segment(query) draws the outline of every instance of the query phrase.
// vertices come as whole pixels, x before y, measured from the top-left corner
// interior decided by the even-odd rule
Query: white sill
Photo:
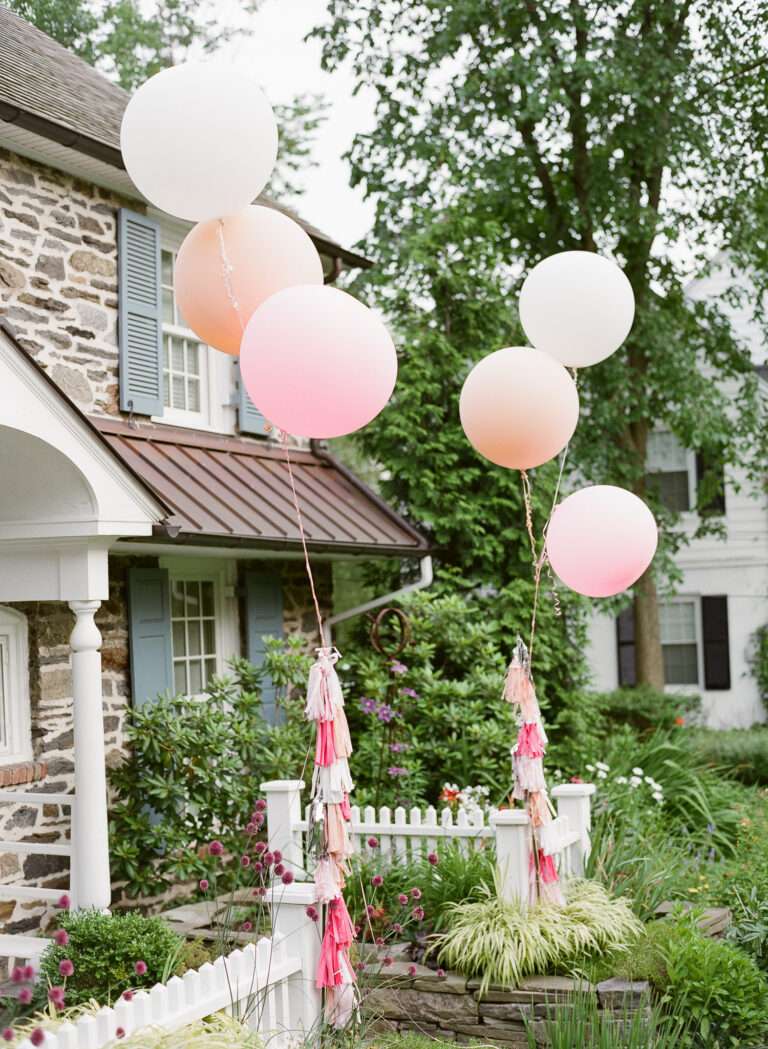
[[[168,409],[163,415],[149,417],[153,423],[191,429],[213,433],[227,433],[222,430],[211,425],[203,413],[188,412],[178,409]]]

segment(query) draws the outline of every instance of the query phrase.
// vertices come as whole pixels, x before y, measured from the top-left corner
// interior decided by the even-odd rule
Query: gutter
[[[433,580],[433,565],[431,555],[426,555],[420,559],[420,578],[415,582],[359,605],[326,619],[323,625],[324,644],[330,647],[332,643],[332,627],[339,623],[391,603],[398,600],[406,594],[420,590],[430,586]]]

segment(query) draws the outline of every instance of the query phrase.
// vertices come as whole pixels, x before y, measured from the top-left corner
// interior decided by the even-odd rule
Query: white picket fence
[[[104,1007],[95,1014],[83,1016],[73,1023],[65,1023],[54,1032],[45,1034],[44,1049],[103,1049],[108,1046],[119,1046],[124,1039],[145,1028],[155,1026],[171,1031],[223,1010],[243,1019],[249,1028],[259,1033],[265,1045],[273,1049],[286,1049],[303,1041],[301,1003],[297,1002],[296,991],[303,982],[303,962],[300,956],[288,952],[285,944],[264,938],[200,968],[146,991],[137,991],[129,1001],[121,998],[113,1007]],[[20,1049],[33,1049],[31,1041],[21,1043]]]

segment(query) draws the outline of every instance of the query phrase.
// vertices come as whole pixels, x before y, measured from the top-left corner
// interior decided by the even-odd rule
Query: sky
[[[345,246],[351,246],[367,232],[372,222],[372,207],[363,200],[361,191],[349,187],[349,166],[342,158],[356,132],[370,128],[373,118],[373,101],[370,94],[352,97],[354,82],[348,68],[329,75],[320,69],[320,45],[317,41],[303,42],[307,33],[326,19],[326,0],[263,0],[262,7],[246,21],[253,31],[249,36],[239,37],[221,48],[217,55],[255,71],[271,102],[284,103],[303,93],[321,95],[329,104],[327,118],[318,133],[313,154],[318,166],[304,174],[306,192],[296,205],[299,213]],[[226,24],[243,25],[239,0],[220,0],[216,5],[217,17]]]

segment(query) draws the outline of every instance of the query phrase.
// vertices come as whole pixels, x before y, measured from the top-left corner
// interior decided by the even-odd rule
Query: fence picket
[[[364,810],[364,824],[371,826],[376,825],[376,811],[374,807],[370,806],[366,806]],[[362,842],[361,851],[364,850],[367,855],[373,854],[373,849],[367,844],[368,840],[371,835],[366,831],[362,836]]]
[[[379,836],[381,853],[386,862],[392,858],[392,836],[383,832]],[[387,827],[391,825],[391,812],[389,806],[382,806],[379,815],[379,824],[383,827]]]
[[[434,806],[430,806],[426,809],[424,822],[427,827],[437,827],[437,814]],[[428,853],[432,853],[436,852],[437,846],[437,841],[435,837],[427,837],[427,849]]]
[[[469,819],[465,809],[460,809],[457,815],[456,825],[459,830],[466,831],[469,827]],[[469,850],[469,845],[466,835],[463,835],[458,838],[459,842],[459,847],[463,854],[467,854]]]
[[[410,839],[411,857],[416,860],[423,852],[424,839],[420,836],[411,835]],[[412,807],[409,814],[409,822],[412,827],[420,827],[422,822],[422,814],[420,808],[416,807]]]
[[[78,1034],[76,1026],[69,1022],[65,1022],[56,1032],[56,1041],[51,1043],[51,1049],[77,1049],[78,1043]],[[48,1048],[46,1043],[46,1049]]]
[[[399,862],[407,859],[407,847],[406,838],[401,835],[396,835],[394,841],[396,856]],[[394,820],[396,828],[406,826],[407,821],[405,809],[399,805],[395,810],[395,818]]]

